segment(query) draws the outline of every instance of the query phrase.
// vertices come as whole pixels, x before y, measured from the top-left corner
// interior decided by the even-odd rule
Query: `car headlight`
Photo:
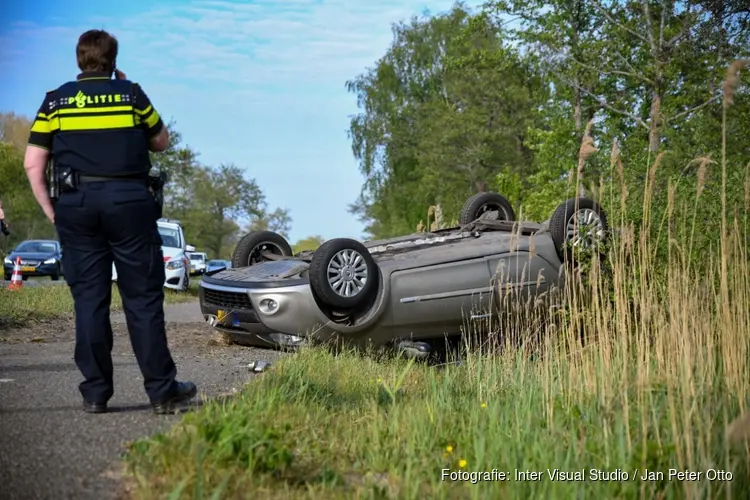
[[[182,259],[174,259],[176,260],[171,260],[167,262],[166,268],[169,270],[175,270],[183,268],[183,263]]]
[[[7,264],[13,264],[13,263],[10,258],[7,257],[4,259],[4,263]]]
[[[55,264],[57,260],[57,259],[53,257],[53,258],[48,259],[44,261],[44,264]]]

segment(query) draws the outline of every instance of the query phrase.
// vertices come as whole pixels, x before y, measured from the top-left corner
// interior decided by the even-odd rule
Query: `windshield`
[[[208,265],[215,266],[222,266],[226,265],[225,262],[226,261],[218,260],[212,260],[208,262]]]
[[[54,253],[57,251],[57,247],[56,243],[52,242],[28,241],[22,243],[16,248],[16,252],[41,253]]]
[[[205,260],[203,255],[197,254],[191,254],[190,256],[190,260],[194,261],[198,261],[201,262]]]
[[[175,248],[182,248],[182,242],[180,237],[180,233],[178,229],[161,226],[158,226],[158,230],[164,247]]]

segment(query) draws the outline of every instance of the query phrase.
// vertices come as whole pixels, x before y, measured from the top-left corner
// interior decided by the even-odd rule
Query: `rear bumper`
[[[197,266],[195,267],[191,267],[190,272],[192,276],[205,274],[206,270],[205,266]]]

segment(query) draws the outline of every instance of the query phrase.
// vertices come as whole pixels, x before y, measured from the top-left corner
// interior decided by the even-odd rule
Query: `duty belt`
[[[149,180],[147,176],[125,176],[121,177],[111,176],[96,176],[80,174],[78,176],[78,182],[81,183],[102,182],[117,181],[133,181],[145,183]]]

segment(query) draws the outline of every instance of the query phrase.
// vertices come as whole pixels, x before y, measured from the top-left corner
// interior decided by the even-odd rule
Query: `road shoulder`
[[[0,482],[3,486],[4,498],[96,499],[113,498],[121,486],[117,474],[119,458],[129,442],[167,429],[179,419],[180,415],[156,416],[151,413],[142,383],[142,378],[133,354],[122,313],[113,313],[115,382],[115,394],[110,403],[111,412],[103,415],[88,415],[79,410],[81,402],[77,387],[81,377],[73,361],[74,331],[72,319],[66,318],[18,330],[6,330],[1,333],[7,341],[0,343],[0,433],[3,443],[0,447]],[[170,347],[178,367],[178,378],[195,381],[200,391],[199,400],[233,392],[249,381],[253,374],[245,366],[256,359],[274,360],[280,355],[276,352],[222,344],[202,321],[196,303],[168,305],[165,309]]]

